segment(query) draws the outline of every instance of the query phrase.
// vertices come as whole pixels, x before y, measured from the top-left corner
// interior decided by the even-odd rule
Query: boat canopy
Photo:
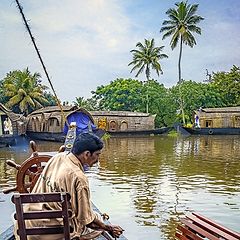
[[[90,117],[86,113],[82,112],[77,112],[77,111],[72,113],[67,116],[67,120],[69,124],[73,122],[75,122],[77,127],[76,130],[76,134],[79,135],[80,133],[87,132],[91,132],[96,130],[96,125],[95,127],[94,123]],[[65,122],[63,133],[64,132],[65,136],[66,135],[68,131],[68,126]]]

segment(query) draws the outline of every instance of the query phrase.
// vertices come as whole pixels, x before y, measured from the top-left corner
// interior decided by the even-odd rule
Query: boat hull
[[[61,132],[56,133],[52,132],[39,132],[27,131],[27,135],[30,139],[39,140],[47,141],[64,142],[65,140],[65,135]]]
[[[189,133],[195,135],[240,135],[240,128],[193,128],[181,127]]]
[[[146,130],[134,130],[118,131],[106,131],[112,136],[136,136],[153,135],[166,134],[172,129],[169,127],[165,127],[161,128]]]
[[[168,133],[171,129],[170,127],[162,127],[164,128],[160,128],[148,130],[141,130],[121,131],[106,131],[112,136],[130,136],[145,135],[149,135],[154,134],[152,135],[164,134]],[[39,132],[27,131],[27,135],[30,139],[47,141],[64,142],[66,137],[63,133],[59,132],[60,133],[43,132]],[[97,136],[102,137],[105,132],[105,130],[98,129],[96,130],[98,131],[94,132]]]

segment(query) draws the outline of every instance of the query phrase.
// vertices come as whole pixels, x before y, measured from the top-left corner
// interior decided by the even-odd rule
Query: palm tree
[[[194,4],[192,5],[187,3],[187,1],[182,1],[175,4],[176,8],[172,8],[168,9],[166,13],[170,20],[166,20],[163,22],[163,26],[160,30],[160,32],[165,32],[162,39],[164,39],[167,37],[172,36],[170,44],[172,51],[176,47],[178,42],[180,41],[180,48],[178,66],[179,77],[178,82],[179,86],[180,98],[181,98],[181,93],[180,86],[182,80],[181,73],[181,67],[182,49],[183,43],[191,47],[196,46],[196,41],[193,35],[193,33],[201,34],[201,27],[196,26],[200,21],[204,19],[204,18],[196,14],[198,8],[198,4]],[[185,125],[185,121],[183,109],[183,103],[182,98],[181,101],[181,105],[183,118],[183,122]]]
[[[39,73],[35,73],[32,75],[28,69],[22,71],[18,70],[8,73],[6,77],[3,79],[4,93],[8,100],[6,104],[8,107],[17,109],[26,115],[32,110],[42,107],[42,103],[48,103],[44,96],[44,91],[48,88],[41,84],[40,77],[41,77]]]
[[[143,45],[140,41],[136,44],[137,50],[135,49],[130,51],[133,55],[133,61],[128,64],[128,66],[133,65],[133,67],[131,71],[132,72],[137,69],[138,69],[137,74],[134,76],[137,77],[144,71],[148,82],[150,78],[151,70],[149,69],[151,69],[155,70],[158,76],[163,73],[159,60],[164,58],[168,58],[169,57],[165,54],[161,53],[164,47],[165,46],[155,47],[155,43],[154,39],[148,40],[146,38]],[[147,92],[147,98],[146,111],[148,114],[148,94]]]

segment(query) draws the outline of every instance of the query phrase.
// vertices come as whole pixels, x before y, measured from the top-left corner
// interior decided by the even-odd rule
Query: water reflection
[[[105,143],[105,148],[101,156],[99,169],[93,167],[89,174],[93,200],[102,210],[108,210],[112,221],[121,225],[125,228],[127,237],[132,240],[151,239],[174,239],[174,232],[180,217],[188,211],[197,211],[235,230],[240,231],[238,223],[240,219],[240,194],[240,136],[211,136],[180,138],[160,136],[157,137],[119,138],[108,139]],[[0,188],[13,183],[15,171],[6,166],[5,159],[16,159],[19,163],[29,156],[29,150],[21,151],[13,151],[8,149],[0,151]],[[39,151],[53,151],[58,149],[61,144],[41,142],[39,146]]]

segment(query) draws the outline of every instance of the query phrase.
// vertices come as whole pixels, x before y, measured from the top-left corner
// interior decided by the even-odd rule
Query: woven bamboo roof
[[[13,112],[1,103],[0,104],[0,110],[4,112],[10,119],[10,120],[14,122],[19,120],[22,119],[24,120],[26,118],[22,115],[21,114],[17,114]]]
[[[239,112],[240,114],[240,106],[236,106],[238,107],[231,107],[215,108],[206,108],[202,109],[203,112],[210,113],[226,113],[235,112]]]
[[[59,106],[49,106],[47,107],[46,107],[36,110],[29,115],[30,116],[41,113],[46,113],[57,112],[61,112],[61,110]],[[62,106],[63,111],[66,112],[73,111],[79,108],[76,106]]]
[[[123,111],[90,111],[91,115],[94,116],[119,116],[123,117],[121,116],[142,117],[148,117],[152,115],[148,113],[137,112]]]

